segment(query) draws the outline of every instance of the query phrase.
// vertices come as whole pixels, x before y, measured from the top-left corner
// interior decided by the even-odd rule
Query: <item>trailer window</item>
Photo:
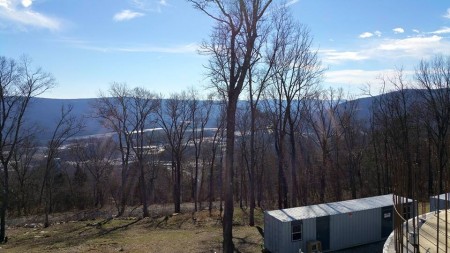
[[[291,224],[292,234],[292,241],[298,241],[302,240],[302,223],[300,222],[294,222]]]

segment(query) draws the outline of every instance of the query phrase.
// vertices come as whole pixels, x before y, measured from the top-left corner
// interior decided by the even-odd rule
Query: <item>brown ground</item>
[[[222,229],[218,211],[213,212],[210,218],[208,211],[201,211],[196,213],[187,213],[175,215],[168,215],[142,219],[132,217],[124,218],[97,218],[93,220],[75,220],[64,222],[56,222],[48,228],[42,228],[41,224],[29,224],[22,223],[7,228],[8,243],[0,245],[0,252],[17,252],[21,253],[30,252],[217,252],[221,252]],[[233,233],[235,246],[239,252],[262,252],[263,239],[256,227],[247,226],[247,217],[246,212],[240,209],[235,209],[234,229]],[[255,211],[257,225],[262,227],[262,210]]]

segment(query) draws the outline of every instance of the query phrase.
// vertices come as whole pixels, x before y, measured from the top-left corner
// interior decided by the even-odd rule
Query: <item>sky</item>
[[[191,6],[186,0],[0,0],[0,56],[18,59],[23,55],[30,57],[34,64],[53,74],[58,85],[41,96],[51,98],[96,98],[100,91],[106,91],[113,82],[125,83],[131,87],[143,87],[166,96],[193,87],[203,91],[208,83],[203,66],[207,63],[208,57],[198,54],[199,45],[209,37],[213,23],[211,19]],[[400,68],[411,77],[420,61],[429,59],[435,55],[450,55],[450,2],[443,0],[382,0],[372,1],[350,0],[285,0],[293,15],[300,23],[309,27],[314,41],[314,49],[318,50],[322,65],[327,69],[321,86],[339,88],[356,96],[364,94],[363,90],[369,83],[376,94],[380,83],[379,77]]]

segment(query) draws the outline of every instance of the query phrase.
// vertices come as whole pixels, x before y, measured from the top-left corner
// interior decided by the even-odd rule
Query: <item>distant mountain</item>
[[[92,117],[92,106],[91,106],[96,99],[59,99],[37,98],[32,98],[26,112],[26,124],[30,125],[31,124],[35,125],[44,131],[37,137],[41,141],[48,140],[51,136],[51,131],[55,128],[60,116],[62,106],[67,106],[72,105],[73,107],[72,114],[79,118],[84,118],[86,125],[85,130],[79,134],[80,136],[105,133],[109,131],[103,127],[98,120]]]
[[[55,127],[61,111],[61,107],[71,105],[73,106],[73,114],[80,118],[83,117],[86,124],[85,130],[78,135],[83,136],[107,133],[111,131],[101,125],[98,119],[92,117],[93,113],[92,106],[97,99],[98,98],[82,99],[59,99],[33,98],[26,114],[27,124],[34,124],[45,130],[39,135],[39,140],[44,141],[49,139],[52,131]],[[361,98],[354,100],[358,102],[357,112],[357,116],[368,123],[371,113],[374,100],[384,96],[393,96],[398,92],[393,92],[382,95]],[[216,127],[217,121],[220,111],[219,106],[215,105],[212,110],[209,122],[206,127],[211,128]],[[419,90],[407,90],[408,96],[418,96],[418,92],[422,92]],[[240,101],[237,107],[245,107],[246,101]],[[339,106],[342,108],[348,103],[353,101],[345,101]]]

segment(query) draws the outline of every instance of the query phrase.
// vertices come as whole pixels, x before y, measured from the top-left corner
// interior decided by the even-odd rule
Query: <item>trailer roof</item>
[[[433,199],[439,198],[437,199],[445,200],[445,195],[447,194],[447,200],[450,200],[450,193],[443,193],[443,194],[433,196],[429,197]]]
[[[278,210],[268,211],[266,213],[283,222],[287,222],[297,220],[301,220],[311,218],[333,215],[337,214],[348,213],[371,209],[394,205],[393,204],[393,195],[391,194],[385,195],[365,198],[348,200],[346,201],[336,202],[321,204],[306,206],[291,208]],[[411,203],[411,200],[406,201]]]

